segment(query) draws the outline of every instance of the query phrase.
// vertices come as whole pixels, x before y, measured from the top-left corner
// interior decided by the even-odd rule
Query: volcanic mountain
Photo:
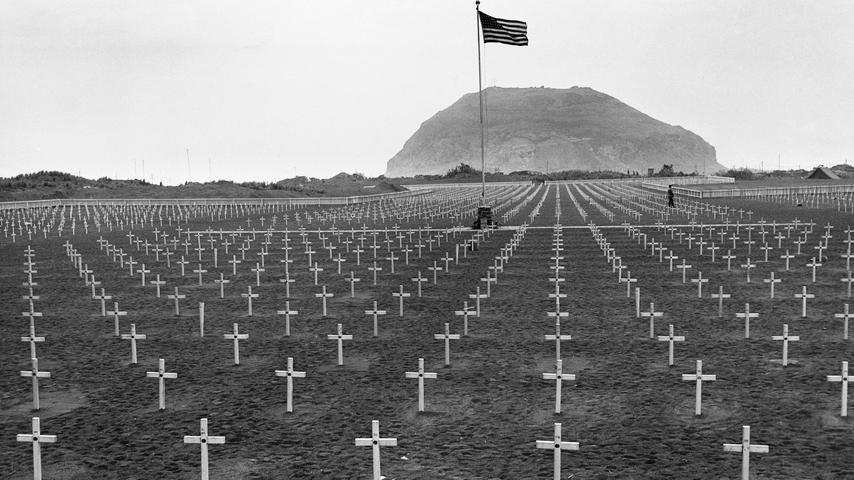
[[[717,161],[714,147],[695,134],[679,126],[673,126],[655,119],[606,94],[584,87],[573,87],[569,89],[535,88],[506,88],[492,87],[484,91],[487,130],[486,141],[486,170],[508,172],[526,170],[548,172],[564,170],[607,170],[646,173],[648,168],[659,170],[665,164],[673,165],[675,171],[711,173],[724,169]],[[451,106],[424,122],[398,153],[388,161],[386,173],[388,177],[412,176],[420,174],[442,174],[462,162],[480,169],[480,130],[478,93],[465,95]]]

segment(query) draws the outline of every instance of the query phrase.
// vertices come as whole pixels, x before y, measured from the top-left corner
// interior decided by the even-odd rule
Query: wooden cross
[[[373,278],[373,285],[377,285],[377,273],[378,271],[382,271],[382,268],[377,266],[377,264],[375,260],[372,267],[368,267],[368,270],[372,272]]]
[[[706,247],[708,248],[706,249],[711,251],[711,260],[714,264],[715,261],[716,251],[721,249],[720,248],[722,247],[716,246],[714,242],[712,242],[710,247]]]
[[[253,316],[253,298],[257,298],[260,296],[257,293],[253,294],[251,285],[248,285],[247,288],[248,289],[247,293],[242,293],[240,297],[246,298],[248,302],[248,316]]]
[[[727,260],[727,271],[731,271],[731,262],[732,260],[738,258],[734,255],[732,255],[731,250],[727,250],[727,254],[720,257]]]
[[[555,341],[555,348],[556,360],[560,361],[561,357],[561,341],[573,339],[571,335],[561,334],[561,328],[560,318],[558,315],[555,322],[555,335],[548,334],[543,336],[546,341],[551,340]],[[568,311],[563,313],[567,313],[568,317]]]
[[[394,264],[395,260],[399,260],[399,257],[395,257],[393,252],[390,252],[388,257],[384,258],[390,261],[390,273],[394,274],[395,273]]]
[[[655,336],[654,331],[655,330],[654,325],[654,321],[655,317],[659,317],[663,316],[663,312],[656,312],[653,304],[655,303],[651,302],[649,312],[641,312],[640,317],[650,317],[650,323],[649,338],[654,340]]]
[[[179,264],[181,269],[181,277],[185,277],[185,266],[189,264],[189,262],[184,259],[184,255],[183,257],[182,255],[180,261],[177,261],[176,264]]]
[[[444,334],[434,334],[434,339],[445,340],[445,365],[446,367],[450,366],[450,340],[460,340],[460,334],[449,334],[449,323],[444,323]]]
[[[843,360],[841,375],[827,375],[827,381],[832,382],[841,382],[842,389],[841,390],[841,417],[847,417],[848,389],[848,382],[854,380],[854,376],[850,376],[848,373],[848,362]]]
[[[806,264],[806,266],[811,268],[812,270],[812,283],[816,283],[816,268],[823,265],[821,263],[817,263],[815,257],[811,257],[811,262]]]
[[[239,352],[239,340],[244,340],[249,338],[249,334],[242,334],[238,333],[238,323],[233,323],[233,332],[229,334],[224,334],[222,338],[233,340],[234,365],[240,365]]]
[[[295,283],[295,280],[290,278],[290,275],[286,264],[285,277],[281,279],[279,279],[279,282],[284,284],[285,286],[285,297],[290,297],[290,285],[291,283]]]
[[[360,281],[360,278],[356,278],[353,271],[350,271],[350,275],[346,279],[347,283],[348,281],[350,285],[350,293],[351,293],[350,297],[353,298],[355,297],[355,283]],[[419,285],[419,297],[420,295],[420,283]]]
[[[426,268],[431,271],[432,271],[433,275],[433,284],[436,285],[437,283],[437,272],[442,270],[442,267],[437,266],[437,261],[433,261],[433,266],[429,267]]]
[[[135,324],[131,324],[130,327],[131,334],[122,334],[121,339],[127,340],[131,340],[131,364],[137,364],[137,350],[136,341],[145,339],[148,337],[144,334],[137,334],[136,331]]]
[[[692,283],[697,283],[698,289],[698,298],[702,298],[702,287],[703,283],[708,283],[709,281],[708,279],[704,279],[702,276],[702,272],[698,272],[698,278],[694,279],[690,279]]]
[[[480,299],[483,298],[487,298],[487,295],[481,293],[480,286],[476,286],[476,294],[469,294],[468,297],[475,299],[476,305],[476,315],[478,318],[481,316],[481,312]]]
[[[769,283],[770,285],[770,298],[775,298],[775,283],[779,283],[783,280],[775,278],[775,274],[772,270],[772,272],[770,272],[770,278],[768,279],[763,279],[764,284],[765,283]]]
[[[627,289],[627,293],[626,297],[629,298],[631,297],[631,291],[632,283],[636,283],[638,281],[636,278],[632,278],[630,273],[632,272],[628,271],[626,277],[619,281],[627,283],[626,284]]]
[[[291,315],[298,315],[298,311],[290,309],[289,300],[285,300],[285,310],[277,310],[276,314],[285,316],[285,336],[290,336],[290,319]]]
[[[101,292],[100,296],[93,296],[94,299],[100,300],[101,304],[101,313],[102,317],[106,317],[106,300],[112,299],[112,296],[107,296],[105,293],[105,289],[101,287]],[[41,316],[40,312],[39,314],[31,314],[34,316]],[[26,316],[26,314],[23,315]]]
[[[230,260],[226,263],[230,263],[232,266],[232,274],[235,275],[237,274],[236,269],[237,271],[237,264],[242,263],[242,261],[241,260],[237,260],[236,255],[232,255],[232,260]],[[182,268],[182,277],[183,275],[183,266]],[[182,259],[183,261],[183,256]]]
[[[562,369],[562,360],[559,358],[556,362],[556,373],[543,373],[541,378],[548,380],[556,380],[555,414],[561,413],[561,386],[563,381],[576,380],[576,374],[563,374]]]
[[[260,275],[261,273],[266,271],[264,267],[260,265],[256,261],[255,268],[250,269],[252,272],[256,274],[256,286],[260,287]]]
[[[324,269],[319,267],[317,263],[318,262],[314,262],[314,266],[309,268],[309,271],[313,272],[314,276],[314,285],[318,285],[318,273],[322,271],[324,271]]]
[[[275,376],[286,377],[287,390],[286,405],[286,411],[289,413],[293,412],[293,404],[292,400],[293,394],[293,378],[306,378],[306,372],[302,371],[293,371],[293,357],[287,357],[287,370],[275,370]]]
[[[854,276],[852,276],[852,271],[848,269],[847,273],[847,277],[845,278],[841,278],[840,281],[846,283],[847,297],[849,298],[851,297],[852,283],[854,283]]]
[[[414,378],[418,379],[418,412],[425,412],[424,389],[424,379],[436,379],[438,374],[431,372],[424,372],[424,359],[419,357],[418,372],[405,372],[405,378]]]
[[[674,255],[674,253],[672,250],[668,250],[668,255],[663,258],[667,259],[669,262],[669,271],[672,272],[673,270],[673,260],[677,259],[680,257]]]
[[[114,302],[114,309],[111,311],[105,313],[107,313],[114,316],[114,334],[116,337],[120,337],[120,322],[119,317],[128,315],[126,311],[120,311],[118,302]]]
[[[30,342],[31,358],[36,358],[36,349],[35,342],[45,342],[45,337],[36,336],[35,331],[35,327],[34,322],[30,322],[30,331],[29,336],[21,337],[21,341]],[[847,326],[847,320],[846,323]]]
[[[378,315],[385,315],[388,313],[384,310],[379,310],[376,299],[373,302],[373,310],[365,310],[365,315],[373,315],[373,337],[378,337]]]
[[[780,258],[785,259],[785,270],[789,272],[790,260],[790,259],[795,258],[795,255],[790,255],[788,249],[786,249],[785,254],[780,256]]]
[[[40,421],[39,417],[32,417],[32,434],[17,434],[17,442],[28,442],[32,443],[33,449],[33,476],[34,480],[42,480],[41,453],[41,443],[54,443],[58,440],[56,435],[45,435],[40,433]]]
[[[702,381],[716,381],[716,375],[707,375],[702,373],[702,360],[696,360],[696,374],[682,374],[682,381],[696,381],[695,406],[695,415],[700,416],[701,412]]]
[[[186,298],[186,295],[181,294],[180,296],[178,292],[178,288],[177,285],[174,289],[174,295],[167,295],[168,300],[169,299],[174,299],[175,311],[175,315],[178,316],[180,315],[179,300],[182,299]]]
[[[151,272],[151,270],[147,270],[144,263],[143,263],[138,271],[139,274],[140,272],[141,278],[141,285],[144,287],[146,283],[145,278],[146,274]]]
[[[745,302],[745,311],[743,312],[736,313],[736,318],[745,318],[745,339],[749,338],[750,328],[749,330],[750,324],[750,319],[758,317],[758,313],[750,313],[750,304]]]
[[[381,438],[379,432],[379,422],[376,420],[372,420],[372,434],[371,438],[355,438],[355,446],[371,446],[373,451],[373,480],[382,480],[380,465],[380,446],[397,446],[397,438]]]
[[[844,320],[844,330],[843,339],[848,341],[848,327],[850,318],[854,318],[854,314],[849,313],[849,305],[847,302],[844,306],[844,313],[840,314],[834,314],[834,318],[840,318]],[[22,340],[26,338],[25,336]]]
[[[802,293],[798,294],[794,294],[794,297],[802,299],[802,318],[806,318],[806,306],[808,298],[813,298],[816,296],[813,294],[807,294],[807,287],[803,285],[802,289]]]
[[[491,297],[491,284],[496,282],[496,285],[498,281],[497,274],[495,277],[491,276],[490,272],[488,269],[486,272],[486,277],[479,278],[481,279],[479,280],[486,283],[486,293],[487,297]]]
[[[220,298],[224,298],[224,287],[226,283],[230,283],[232,281],[224,279],[224,275],[221,271],[219,280],[215,279],[214,282],[215,283],[219,284],[220,290]]]
[[[50,372],[41,372],[38,368],[38,359],[34,357],[31,360],[31,370],[24,371],[20,371],[20,376],[32,378],[33,408],[33,410],[40,410],[39,382],[38,378],[50,378],[51,376]]]
[[[578,451],[580,447],[579,442],[568,442],[562,441],[561,430],[561,423],[554,423],[554,440],[536,440],[536,448],[543,449],[553,450],[554,454],[554,480],[561,480],[561,454],[563,450],[574,451]]]
[[[343,258],[341,253],[339,252],[336,259],[334,260],[337,264],[337,274],[341,275],[341,265],[342,263],[348,261],[344,258]]]
[[[468,317],[474,315],[476,316],[476,312],[472,310],[469,306],[467,301],[464,301],[462,310],[457,310],[454,312],[456,316],[463,316],[464,321],[463,336],[468,336]]]
[[[314,297],[321,298],[322,302],[322,316],[325,317],[327,316],[327,298],[335,297],[333,293],[327,293],[326,289],[326,285],[322,285],[322,292],[314,294]]]
[[[327,337],[330,340],[337,340],[337,361],[339,366],[343,365],[343,340],[352,340],[354,336],[350,335],[344,335],[342,331],[342,324],[338,323],[337,326],[337,334],[328,334]]]
[[[683,284],[687,283],[687,279],[686,277],[687,273],[687,269],[693,268],[692,267],[692,266],[686,264],[686,260],[684,258],[681,265],[677,265],[676,269],[677,268],[678,268],[682,270],[682,282]]]
[[[669,366],[674,366],[674,342],[679,341],[685,341],[685,336],[674,336],[674,328],[671,323],[669,326],[669,334],[666,336],[658,336],[658,341],[665,341],[669,342],[669,362]]]
[[[226,441],[224,436],[208,436],[208,419],[203,417],[200,421],[200,435],[196,436],[184,436],[183,440],[185,444],[200,444],[201,448],[201,480],[209,480],[208,451],[208,444],[224,444]]]
[[[166,282],[161,280],[160,279],[160,274],[156,274],[156,280],[148,282],[151,284],[156,286],[156,296],[157,298],[161,298],[161,286],[166,284]]]
[[[769,449],[768,445],[756,445],[750,443],[750,426],[743,426],[743,439],[741,444],[730,444],[724,443],[723,448],[725,452],[738,452],[742,453],[742,480],[749,480],[749,469],[750,453],[768,453]]]
[[[783,342],[782,366],[787,366],[789,362],[788,357],[788,341],[798,341],[800,336],[790,336],[788,333],[788,325],[784,323],[783,328],[783,336],[772,336],[772,340],[781,341]],[[792,363],[796,363],[793,359]]]
[[[427,279],[422,277],[421,273],[420,269],[417,273],[417,277],[409,279],[417,284],[417,295],[419,298],[422,297],[422,283],[426,282],[429,280]]]
[[[719,318],[722,317],[722,312],[723,302],[724,298],[730,298],[732,295],[723,293],[723,286],[719,286],[719,291],[717,294],[713,293],[711,295],[712,298],[718,298],[718,314]]]
[[[741,266],[742,268],[746,268],[747,277],[746,282],[750,284],[750,270],[756,267],[756,264],[751,264],[750,258],[746,258],[746,264],[742,264]]]
[[[158,364],[158,371],[154,372],[146,372],[146,377],[153,378],[158,378],[159,382],[159,410],[165,410],[165,379],[174,379],[178,377],[177,373],[170,373],[165,371],[165,361],[161,357]]]
[[[403,291],[403,285],[399,285],[399,292],[393,292],[391,296],[398,297],[399,301],[399,317],[403,318],[404,306],[404,298],[410,296],[411,294]]]

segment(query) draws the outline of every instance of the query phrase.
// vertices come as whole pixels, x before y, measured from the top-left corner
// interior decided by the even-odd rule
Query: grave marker
[[[121,339],[127,340],[131,340],[131,364],[137,364],[137,350],[136,341],[145,339],[148,337],[144,334],[137,334],[136,331],[135,324],[131,324],[130,327],[131,334],[122,334]]]
[[[371,446],[373,453],[373,480],[381,480],[382,478],[380,466],[380,446],[397,446],[397,438],[381,438],[379,432],[379,422],[376,420],[372,420],[372,434],[371,438],[355,438],[355,446]]]
[[[373,310],[366,310],[364,314],[373,316],[373,337],[378,337],[378,315],[386,315],[387,312],[384,310],[379,310],[377,305],[377,301],[375,299],[373,302]]]
[[[750,453],[768,453],[770,448],[766,445],[756,445],[750,443],[750,426],[743,426],[743,439],[741,444],[723,444],[723,448],[725,452],[738,452],[742,453],[742,480],[749,480],[749,469]]]
[[[788,341],[798,341],[800,336],[790,336],[788,333],[788,324],[783,324],[783,335],[779,336],[772,336],[772,340],[779,341],[783,341],[783,350],[781,363],[783,367],[787,366],[790,361],[788,359]],[[792,363],[796,363],[793,359]]]
[[[343,329],[342,324],[338,323],[337,326],[337,334],[328,334],[327,337],[330,340],[337,340],[337,365],[342,366],[343,364],[343,340],[352,340],[354,336],[350,335],[344,335],[342,329]]]
[[[655,339],[655,334],[654,321],[655,317],[659,317],[663,316],[663,312],[656,312],[654,308],[654,304],[655,303],[651,302],[649,312],[641,312],[640,317],[649,317],[650,321],[650,325],[649,336],[650,339]]]
[[[120,321],[119,317],[128,315],[126,311],[120,311],[118,302],[114,302],[114,309],[111,311],[105,313],[107,313],[114,316],[114,334],[116,337],[120,337]]]
[[[848,327],[850,318],[854,318],[854,314],[849,313],[849,305],[847,302],[844,306],[844,313],[840,314],[834,314],[834,318],[840,318],[844,320],[844,330],[843,339],[848,341]]]
[[[579,442],[568,442],[562,441],[561,430],[561,423],[554,423],[554,440],[536,440],[536,448],[543,449],[553,450],[554,454],[554,480],[561,480],[561,454],[563,450],[574,451],[578,451],[580,447]]]
[[[167,299],[174,299],[175,313],[176,316],[180,316],[179,300],[186,298],[186,295],[180,294],[178,292],[178,288],[177,285],[174,289],[174,295],[167,295]]]
[[[246,298],[248,303],[248,316],[253,316],[253,298],[257,298],[260,296],[257,293],[253,294],[251,285],[247,285],[247,293],[242,293],[240,297]]]
[[[695,408],[695,415],[700,416],[701,412],[702,381],[716,381],[716,375],[708,375],[702,373],[702,360],[696,360],[696,374],[682,374],[682,381],[696,381]]]
[[[807,287],[803,285],[802,289],[802,293],[798,294],[794,294],[794,297],[802,299],[802,318],[806,318],[806,306],[808,298],[813,298],[816,296],[813,294],[807,294]]]
[[[723,302],[724,298],[730,298],[732,294],[727,294],[723,293],[723,286],[719,286],[719,291],[716,295],[715,293],[711,294],[711,298],[718,298],[718,315],[720,319],[722,316],[722,312]]]
[[[418,372],[405,372],[405,378],[414,378],[418,379],[418,412],[425,412],[424,389],[424,379],[437,379],[437,374],[433,372],[424,372],[424,358],[419,358]]]
[[[556,373],[543,373],[541,378],[548,380],[556,380],[555,401],[555,414],[561,413],[561,386],[563,381],[576,380],[576,374],[563,374],[562,369],[562,360],[557,358],[556,365]]]
[[[460,340],[460,334],[449,334],[449,323],[444,323],[444,334],[434,334],[434,339],[444,340],[445,346],[445,366],[448,367],[450,366],[450,340]]]
[[[40,410],[39,378],[50,378],[51,376],[50,372],[45,372],[39,371],[37,358],[33,357],[31,360],[31,370],[24,371],[20,371],[20,376],[25,377],[32,377],[32,383],[33,405],[33,410]]]
[[[772,272],[770,272],[770,278],[768,279],[763,279],[764,284],[765,283],[769,283],[770,285],[770,297],[771,299],[775,298],[775,283],[779,283],[783,280],[775,278],[775,274],[772,270]]]
[[[224,334],[222,338],[233,340],[233,347],[234,365],[240,365],[239,352],[239,340],[244,340],[249,338],[249,334],[240,334],[238,331],[238,323],[233,323],[233,332],[229,334]]]
[[[298,311],[290,309],[289,300],[285,300],[285,310],[277,310],[276,314],[285,316],[285,336],[290,336],[290,319],[291,315],[298,315]]]
[[[200,444],[201,448],[201,480],[209,480],[208,451],[208,444],[224,444],[226,441],[224,436],[208,436],[208,419],[203,417],[200,421],[200,435],[196,436],[184,436],[184,444]]]
[[[750,319],[758,317],[758,313],[750,313],[750,304],[745,302],[745,311],[743,312],[736,313],[736,318],[745,318],[745,336],[744,338],[748,339],[750,331],[749,329],[750,325]]]
[[[18,442],[31,442],[33,447],[33,476],[34,480],[42,480],[41,453],[41,443],[54,443],[58,440],[56,435],[49,435],[41,434],[40,429],[40,421],[39,417],[32,417],[32,434],[18,434],[16,438]]]
[[[177,373],[170,373],[165,371],[165,361],[161,357],[158,364],[158,371],[154,372],[146,372],[146,377],[153,378],[158,378],[159,384],[159,410],[165,410],[165,379],[174,379],[178,377]]]
[[[321,298],[322,302],[322,316],[325,317],[327,316],[327,298],[331,298],[335,295],[331,293],[327,293],[326,289],[326,285],[322,285],[322,292],[314,294],[314,297]]]
[[[658,336],[658,341],[666,341],[670,343],[668,349],[669,355],[668,357],[669,361],[668,366],[674,366],[674,342],[681,341],[685,341],[685,336],[674,336],[674,327],[671,323],[669,326],[669,334],[666,336]]]
[[[287,370],[275,370],[275,376],[286,377],[287,392],[286,401],[286,411],[289,413],[293,412],[293,403],[292,399],[293,395],[293,378],[305,378],[307,372],[301,371],[293,371],[293,357],[287,357]]]

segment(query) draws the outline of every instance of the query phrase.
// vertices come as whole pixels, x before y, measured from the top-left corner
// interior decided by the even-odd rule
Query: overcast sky
[[[473,1],[443,0],[216,1],[212,0],[1,0],[0,5],[0,177],[40,170],[63,170],[89,177],[143,177],[167,183],[220,179],[273,181],[296,175],[327,177],[342,171],[378,175],[423,121],[477,87],[476,21]],[[600,90],[662,121],[692,130],[717,148],[718,159],[727,166],[776,167],[780,153],[783,168],[854,161],[854,4],[851,0],[598,0],[483,1],[480,8],[493,16],[527,21],[530,47],[489,44],[485,49],[484,86],[567,88],[576,85]]]

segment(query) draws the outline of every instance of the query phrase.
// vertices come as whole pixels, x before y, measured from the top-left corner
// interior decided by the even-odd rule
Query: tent
[[[838,180],[840,177],[836,174],[829,168],[823,166],[819,166],[805,178],[810,179],[827,179]]]

